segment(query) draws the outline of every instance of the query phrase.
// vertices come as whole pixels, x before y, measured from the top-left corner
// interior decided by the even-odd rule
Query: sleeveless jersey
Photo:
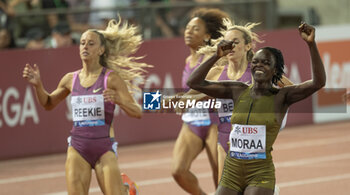
[[[232,131],[237,131],[237,134],[248,136],[253,136],[261,131],[264,135],[262,138],[266,140],[259,140],[266,143],[263,149],[265,151],[266,155],[265,159],[269,159],[272,160],[271,153],[273,144],[277,136],[281,125],[277,121],[275,115],[274,105],[275,95],[263,96],[258,99],[254,99],[249,95],[253,85],[250,85],[240,96],[235,103],[235,107],[232,113],[231,122],[233,126]],[[230,137],[231,146],[235,143],[237,147],[247,147],[248,149],[252,149],[255,147],[259,147],[259,143],[256,139],[254,144],[253,141],[255,140],[240,140],[242,144],[240,146],[239,142],[233,143],[235,140]],[[248,128],[244,129],[235,127],[234,125],[241,125],[252,126],[252,128]],[[264,126],[265,130],[254,129],[255,125],[258,126]],[[230,156],[232,156],[232,152],[230,147]],[[231,135],[236,133],[231,132]],[[242,139],[239,136],[238,139]],[[242,142],[248,142],[246,144]]]
[[[227,153],[228,151],[228,146],[229,136],[231,129],[231,122],[230,122],[233,109],[234,109],[234,104],[232,99],[217,99],[217,101],[221,101],[222,105],[220,109],[217,110],[218,124],[218,142],[223,148]],[[243,74],[237,81],[243,82],[249,84],[251,84],[251,80],[252,80],[251,74],[250,63],[248,63],[247,67],[244,73]],[[230,79],[227,74],[228,70],[228,66],[229,65],[225,66],[223,71],[218,79],[220,81],[226,80],[230,80]]]
[[[189,89],[189,88],[186,83],[188,79],[191,74],[202,62],[204,58],[204,55],[201,55],[197,63],[194,67],[191,68],[190,65],[190,61],[192,60],[188,60],[188,61],[185,66],[182,76],[182,88],[186,90],[187,92]]]
[[[103,92],[107,87],[107,77],[111,71],[106,73],[107,68],[103,68],[101,73],[95,83],[91,86],[86,88],[81,86],[79,77],[78,75],[80,71],[75,72],[73,77],[72,92],[71,94],[72,98],[71,102],[72,106],[73,123],[73,127],[71,131],[72,136],[87,138],[92,138],[92,139],[109,137],[109,130],[113,119],[115,104],[110,102],[105,102],[103,96]]]

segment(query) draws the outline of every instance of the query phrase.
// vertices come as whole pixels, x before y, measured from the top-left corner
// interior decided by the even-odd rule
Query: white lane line
[[[342,142],[346,142],[350,141],[350,137],[340,137],[342,138],[337,138],[321,139],[310,141],[299,142],[283,144],[276,146],[277,150],[290,149],[302,147],[315,146],[330,144],[338,144]],[[56,172],[40,174],[27,176],[16,177],[12,178],[0,179],[0,184],[4,184],[29,181],[42,179],[46,179],[60,177],[65,177],[64,170],[60,172]],[[161,159],[138,161],[129,163],[123,163],[119,165],[121,169],[136,168],[141,168],[149,166],[157,166],[163,164],[167,164],[171,163],[171,158],[161,158]],[[282,167],[289,166],[290,162],[293,166],[296,163],[300,163],[300,165],[313,163],[317,163],[321,161],[328,162],[331,157],[329,156],[325,157],[321,157],[301,160],[294,161],[280,162],[276,162],[275,165],[277,167]],[[349,158],[349,154],[347,152],[346,154],[336,155],[332,156],[333,160],[340,160]],[[205,159],[206,155],[202,152],[196,159]]]
[[[302,180],[292,181],[288,182],[278,183],[279,188],[284,188],[298,186],[326,182],[340,180],[346,179],[350,179],[350,173],[346,173],[348,174],[335,175],[331,176],[319,177],[311,178]],[[139,186],[143,186],[168,183],[174,182],[173,178],[169,177],[165,177],[167,178],[161,178],[150,180],[141,181],[137,183]],[[211,176],[211,172],[207,172],[205,173],[197,174],[198,179],[199,178],[210,178]],[[98,186],[93,188],[90,188],[89,193],[94,193],[101,192]],[[67,194],[66,190],[61,192],[51,193],[45,194],[48,195],[65,195]]]
[[[300,160],[281,162],[275,162],[274,164],[276,168],[286,167],[299,166],[311,164],[313,164],[325,162],[343,160],[350,159],[350,153],[345,153],[343,154],[334,155],[328,156],[324,156],[320,157],[310,158]]]
[[[275,167],[290,167],[301,166],[311,164],[313,165],[318,163],[334,161],[341,160],[350,159],[350,153],[346,153],[346,154],[335,155],[331,156],[314,158],[302,159],[304,160],[289,161],[277,163],[275,163]],[[140,181],[135,182],[140,186],[144,186],[151,185],[169,183],[174,182],[173,178],[171,177],[164,177],[166,178],[162,178]],[[314,183],[330,181],[337,179],[335,178],[340,178],[345,177],[341,175],[334,175],[336,176],[323,177],[315,178],[306,180],[304,181],[306,182],[314,182]],[[305,180],[299,180],[298,181],[288,182],[278,184],[279,187],[290,187],[287,185],[302,185],[302,183],[298,184],[300,183],[297,182]],[[206,172],[204,173],[197,174],[195,175],[199,178],[206,178],[211,177],[212,172]],[[64,195],[68,192],[64,191],[62,192],[50,193],[46,195]],[[100,189],[97,187],[93,187],[95,188],[90,188],[90,192],[100,192]],[[347,178],[348,173],[345,176]]]
[[[146,180],[138,182],[137,183],[138,186],[146,186],[159,184],[170,183],[175,182],[173,178],[171,177],[166,177],[164,178],[160,178],[156,179]],[[212,176],[212,173],[210,172],[206,172],[204,173],[195,174],[198,179],[204,178],[208,178]],[[91,188],[89,191],[89,193],[97,192],[101,192],[99,188],[100,187],[94,187],[96,188]],[[60,195],[67,194],[67,192],[60,192],[60,194],[47,194],[50,195]]]
[[[59,171],[61,172],[55,172],[25,176],[17,177],[2,179],[0,179],[0,184],[6,184],[19,182],[23,182],[35,180],[46,179],[61,177],[62,177],[66,176],[64,171]],[[120,169],[141,168],[149,166],[158,166],[162,164],[170,164],[171,162],[171,158],[160,158],[162,159],[151,160],[139,161],[131,163],[127,163],[119,164]],[[207,158],[205,157],[207,156],[203,153],[196,158],[200,160]]]
[[[137,182],[137,185],[140,186],[144,186],[155,185],[175,182],[173,178],[171,177],[163,177],[165,178],[160,178],[156,179],[146,180]],[[197,179],[206,178],[212,177],[212,173],[210,172],[204,172],[206,173],[202,173],[196,174]],[[102,192],[101,191],[99,187],[94,187],[89,189],[89,194],[92,193]],[[63,191],[61,192],[49,193],[45,195],[66,195],[67,193],[67,191]]]
[[[16,177],[7,179],[0,179],[0,184],[5,184],[21,182],[30,181],[34,180],[47,179],[61,177],[65,176],[65,173],[63,172],[54,172],[50,173],[41,174],[33,175],[20,177]]]
[[[120,169],[136,168],[140,168],[148,166],[153,166],[163,164],[170,164],[172,160],[171,158],[160,158],[162,159],[158,159],[150,160],[140,161],[122,164],[119,165]],[[202,158],[201,156],[200,158]]]
[[[277,185],[281,188],[291,187],[303,185],[319,183],[333,181],[346,179],[350,179],[350,173],[346,174],[336,175],[331,176],[319,177],[307,179],[294,181],[289,182],[277,183]]]
[[[337,144],[341,143],[350,142],[350,136],[347,136],[343,137],[329,138],[319,139],[310,141],[304,141],[289,143],[282,143],[274,146],[275,149],[278,150],[284,150],[291,149],[308,147],[312,147],[324,145],[333,144]]]
[[[146,186],[150,185],[166,183],[175,182],[173,178],[171,177],[165,177],[167,178],[162,178],[156,179],[146,180],[138,182],[137,181],[137,185],[142,186]],[[202,173],[196,174],[196,177],[200,179],[201,178],[207,178],[212,176],[212,173],[210,172],[204,172],[206,173]]]

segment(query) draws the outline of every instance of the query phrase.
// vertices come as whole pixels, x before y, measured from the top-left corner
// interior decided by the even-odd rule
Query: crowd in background
[[[262,22],[257,30],[270,29],[277,27],[275,14],[279,14],[275,6],[278,0],[252,1],[218,0],[0,0],[0,50],[15,48],[19,48],[36,49],[66,47],[79,42],[81,33],[88,29],[104,29],[108,20],[113,18],[118,19],[119,14],[123,20],[125,20],[140,27],[140,32],[145,40],[156,38],[165,38],[178,37],[183,35],[185,24],[187,23],[192,10],[197,7],[205,7],[218,8],[227,12],[238,24],[250,22]],[[292,18],[292,21],[299,22],[300,18]],[[310,24],[314,25],[317,23],[309,22]],[[297,25],[293,23],[292,26]]]
[[[122,19],[140,26],[145,39],[157,37],[173,37],[182,35],[184,27],[188,17],[191,8],[167,9],[158,9],[150,18],[140,17],[140,13],[148,16],[151,12],[143,13],[139,10],[125,9],[125,7],[132,8],[138,5],[147,5],[163,3],[172,3],[191,2],[202,3],[206,0],[110,0],[0,0],[0,49],[22,48],[31,49],[56,48],[69,46],[78,42],[80,38],[81,33],[90,28],[103,29],[106,25],[108,20],[112,18],[118,18],[118,13]],[[84,11],[74,13],[64,12],[65,13],[31,14],[23,15],[23,13],[39,13],[45,11],[52,11],[53,9],[62,10],[80,9]],[[124,7],[121,11],[103,10],[110,8],[117,8]],[[156,30],[148,28],[150,23],[157,26]],[[146,21],[140,24],[139,18],[141,18]],[[209,2],[218,2],[219,0]]]

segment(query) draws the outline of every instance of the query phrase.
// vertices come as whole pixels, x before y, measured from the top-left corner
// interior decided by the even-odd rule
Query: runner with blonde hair
[[[66,175],[68,194],[88,194],[91,177],[91,170],[95,169],[96,176],[100,187],[104,194],[115,195],[128,194],[128,189],[124,187],[116,156],[112,151],[111,131],[115,104],[119,105],[130,117],[141,118],[142,112],[140,105],[136,102],[129,91],[132,88],[137,89],[137,86],[132,85],[132,79],[143,77],[144,68],[151,66],[144,63],[135,62],[139,57],[130,57],[129,55],[134,54],[137,50],[142,42],[141,36],[137,34],[137,28],[126,23],[122,23],[111,20],[106,30],[102,31],[98,30],[88,30],[84,32],[80,40],[80,45],[79,49],[82,62],[82,69],[65,74],[53,92],[49,93],[46,91],[40,78],[39,68],[35,63],[34,66],[26,64],[23,72],[23,76],[34,88],[39,102],[45,109],[50,110],[54,108],[71,93],[72,98],[71,102],[72,106],[73,123],[73,127],[71,131],[71,143],[67,150],[66,169]]]
[[[217,80],[234,80],[250,84],[252,79],[250,65],[252,57],[254,53],[253,50],[257,42],[262,42],[256,33],[252,32],[252,29],[259,24],[257,23],[249,23],[244,26],[236,25],[228,19],[224,19],[224,25],[226,26],[226,30],[221,30],[222,36],[218,39],[214,40],[214,45],[210,47],[208,46],[201,49],[198,53],[204,53],[208,55],[212,55],[217,51],[217,46],[222,40],[233,41],[236,45],[232,52],[218,60],[215,65],[208,74],[217,74]],[[217,147],[218,151],[218,179],[220,180],[224,164],[224,161],[227,154],[228,148],[229,135],[231,128],[230,120],[234,106],[232,99],[216,99],[221,102],[221,108],[217,110],[218,124],[218,143]]]

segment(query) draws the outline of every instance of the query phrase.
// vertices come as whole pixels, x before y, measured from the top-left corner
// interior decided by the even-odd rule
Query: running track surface
[[[350,195],[350,121],[343,122],[331,123],[317,125],[288,127],[280,133],[274,146],[273,156],[276,168],[277,182],[280,188],[280,195],[326,195],[330,194],[337,195]],[[67,195],[66,189],[64,171],[65,153],[53,155],[13,160],[0,161],[0,195],[35,195],[39,194],[52,195]],[[119,147],[119,164],[121,171],[126,173],[139,185],[140,195],[176,195],[187,194],[178,187],[171,176],[171,158],[174,141]],[[207,158],[206,153],[202,152],[193,163],[191,170],[196,174],[203,189],[209,194],[215,191]],[[93,173],[89,194],[96,195],[102,194],[99,189]]]

